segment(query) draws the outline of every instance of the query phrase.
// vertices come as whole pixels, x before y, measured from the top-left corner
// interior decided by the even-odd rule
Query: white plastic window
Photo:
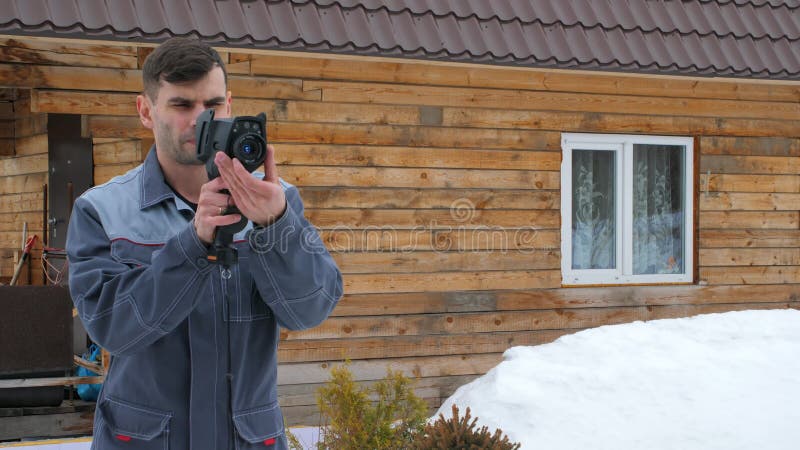
[[[685,283],[693,280],[693,139],[686,137],[585,134],[567,133],[562,135],[563,157],[561,175],[562,229],[562,281],[564,285]]]

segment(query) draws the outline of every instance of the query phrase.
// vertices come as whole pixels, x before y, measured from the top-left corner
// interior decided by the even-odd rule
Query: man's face
[[[231,117],[230,94],[226,89],[223,71],[216,65],[206,76],[194,82],[175,84],[161,81],[156,100],[142,95],[137,101],[142,122],[148,128],[153,130],[157,149],[160,154],[184,165],[203,165],[196,157],[195,126],[197,117],[206,109],[215,108],[215,118]]]

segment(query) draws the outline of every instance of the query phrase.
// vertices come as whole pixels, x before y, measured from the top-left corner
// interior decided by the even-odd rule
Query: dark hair
[[[227,87],[227,74],[224,63],[217,51],[207,44],[196,39],[181,37],[174,37],[159,45],[145,60],[142,74],[145,94],[152,99],[156,99],[160,85],[161,80],[171,83],[180,83],[196,81],[204,77],[215,65],[220,67],[223,71],[224,79]]]

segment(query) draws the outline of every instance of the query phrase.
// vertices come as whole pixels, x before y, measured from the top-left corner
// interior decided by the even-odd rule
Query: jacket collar
[[[144,209],[169,199],[175,199],[174,192],[165,181],[163,172],[158,161],[155,145],[153,145],[150,150],[143,164],[142,171],[141,195],[140,210]]]

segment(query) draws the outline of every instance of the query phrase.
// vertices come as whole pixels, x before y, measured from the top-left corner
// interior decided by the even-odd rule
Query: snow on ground
[[[771,310],[767,311],[746,311],[600,327],[561,337],[553,343],[532,347],[514,347],[505,352],[505,360],[484,376],[458,389],[439,411],[449,416],[454,402],[463,413],[467,405],[482,425],[502,429],[525,449],[548,450],[739,450],[797,450],[800,444],[800,310]],[[316,428],[292,429],[309,449],[317,439]],[[89,448],[88,441],[37,447],[46,450],[76,450]]]
[[[533,347],[514,347],[505,352],[504,361],[484,376],[458,389],[438,411],[450,417],[453,402],[462,413],[468,405],[481,425],[502,429],[524,449],[663,450],[785,450],[800,448],[800,310],[769,310],[734,312],[600,327],[561,337],[552,343]]]

